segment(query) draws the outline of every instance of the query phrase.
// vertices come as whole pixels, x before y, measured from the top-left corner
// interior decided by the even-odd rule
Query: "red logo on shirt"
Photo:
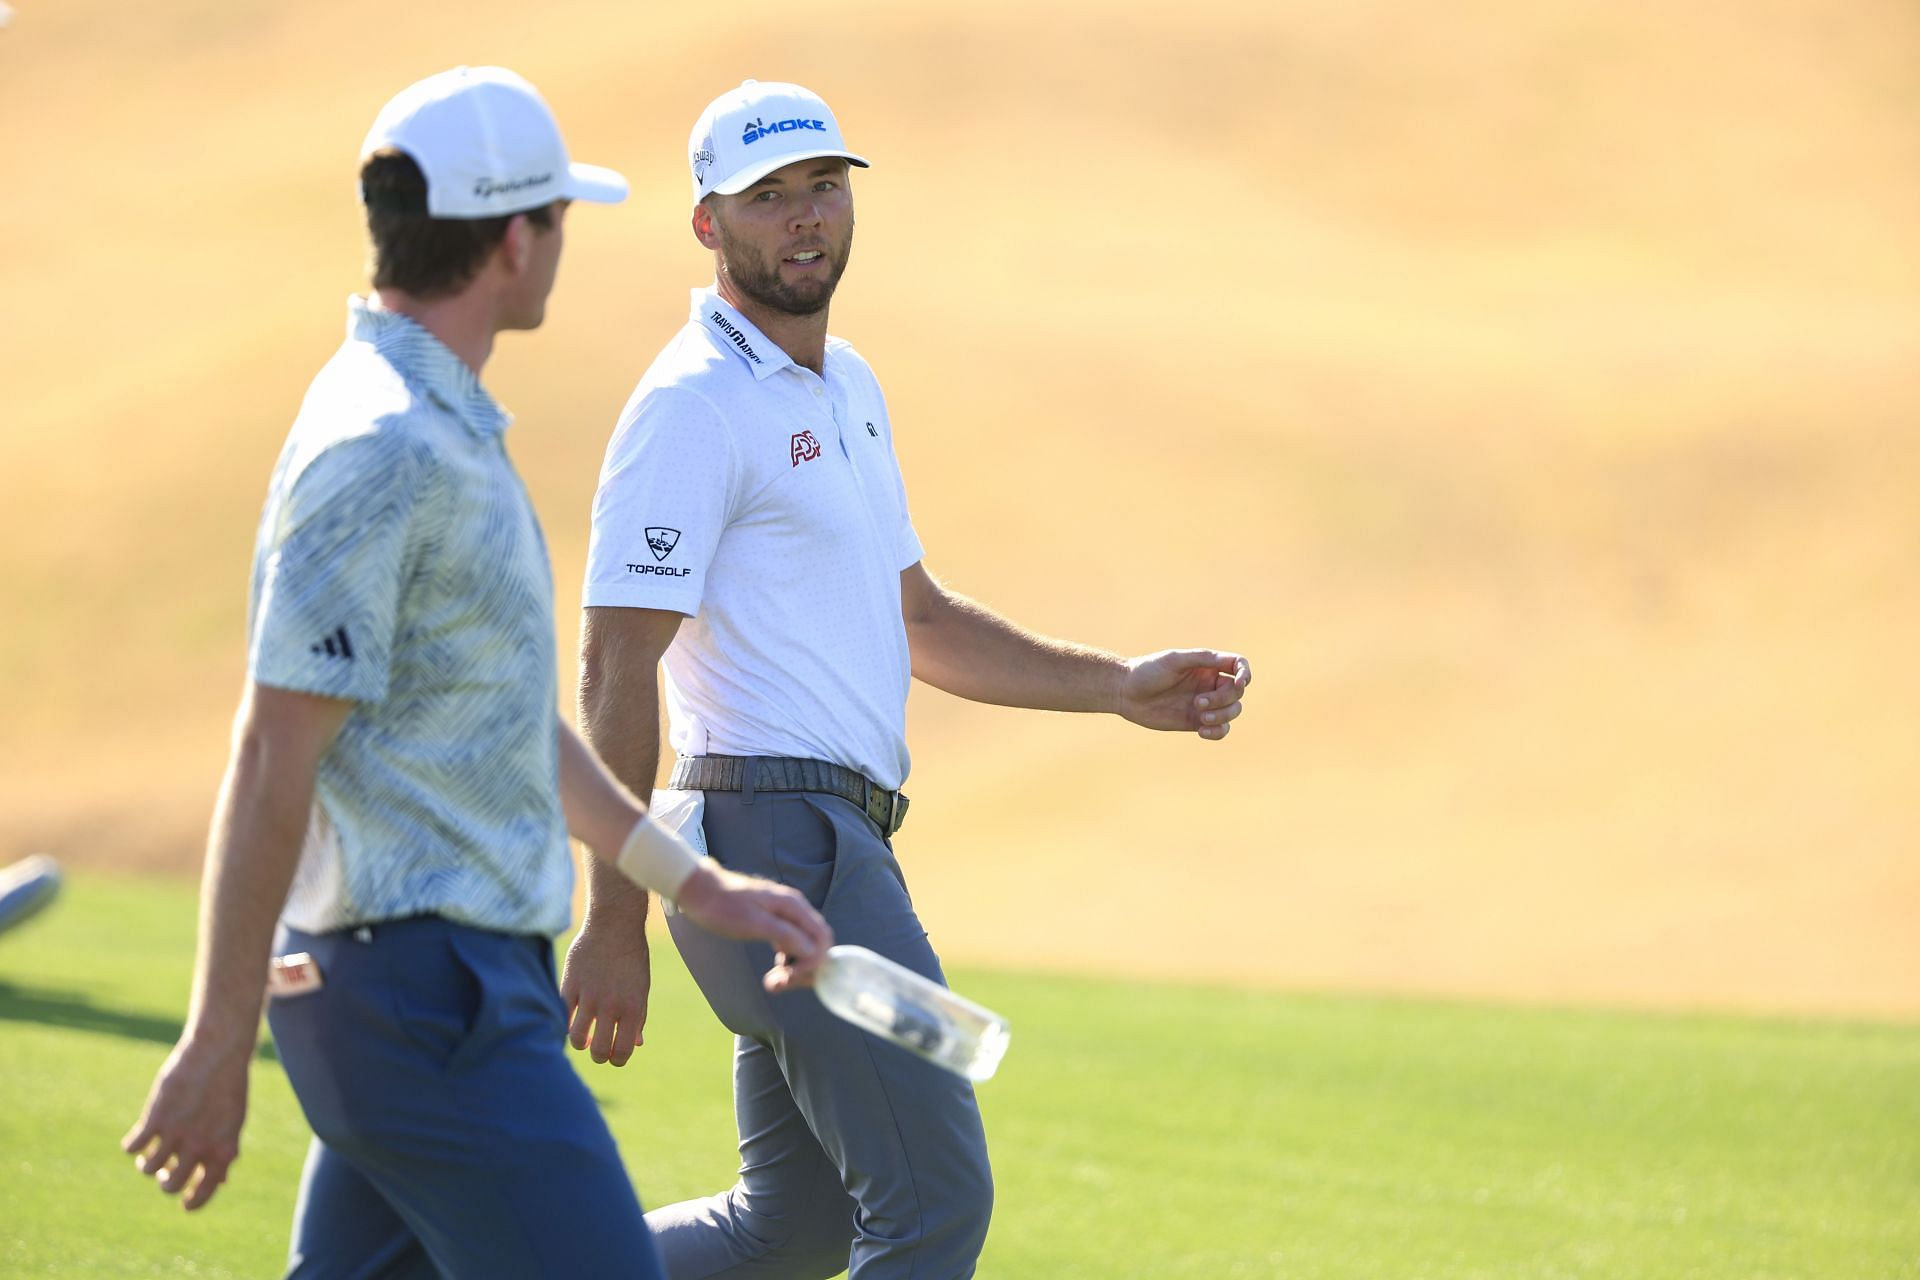
[[[791,453],[792,465],[797,467],[800,463],[818,458],[821,454],[821,446],[810,431],[803,431],[792,436],[791,441]]]

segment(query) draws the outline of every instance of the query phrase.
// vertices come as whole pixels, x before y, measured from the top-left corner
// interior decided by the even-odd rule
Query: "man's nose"
[[[819,225],[823,220],[818,199],[810,195],[795,202],[789,218],[790,225],[796,229]]]

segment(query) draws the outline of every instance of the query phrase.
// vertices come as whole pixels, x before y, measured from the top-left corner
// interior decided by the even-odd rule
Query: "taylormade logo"
[[[757,364],[764,363],[753,349],[740,328],[727,319],[723,313],[716,309],[711,314],[710,318],[721,331],[751,360]]]
[[[489,178],[476,179],[474,186],[474,197],[479,198],[488,198],[498,195],[510,194],[541,186],[551,182],[554,176],[551,172],[527,177],[501,180]]]
[[[743,144],[749,145],[765,137],[780,133],[802,130],[811,130],[825,132],[826,126],[824,120],[814,119],[793,119],[781,120],[769,125],[757,118],[745,125],[742,137]]]

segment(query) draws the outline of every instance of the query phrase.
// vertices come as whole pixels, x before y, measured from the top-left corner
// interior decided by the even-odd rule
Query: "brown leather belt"
[[[668,785],[675,790],[792,792],[801,791],[836,795],[853,803],[889,837],[902,827],[910,801],[900,792],[883,789],[860,773],[834,763],[802,758],[707,755],[678,757]]]

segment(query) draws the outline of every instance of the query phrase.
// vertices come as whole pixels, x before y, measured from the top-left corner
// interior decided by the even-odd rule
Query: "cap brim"
[[[841,158],[858,167],[870,167],[869,161],[857,154],[841,150],[821,150],[783,153],[747,167],[725,180],[707,189],[709,194],[738,194],[778,169],[804,160],[830,157]]]
[[[624,201],[629,193],[629,184],[626,178],[610,168],[574,162],[570,164],[566,198],[598,203],[616,204]]]

